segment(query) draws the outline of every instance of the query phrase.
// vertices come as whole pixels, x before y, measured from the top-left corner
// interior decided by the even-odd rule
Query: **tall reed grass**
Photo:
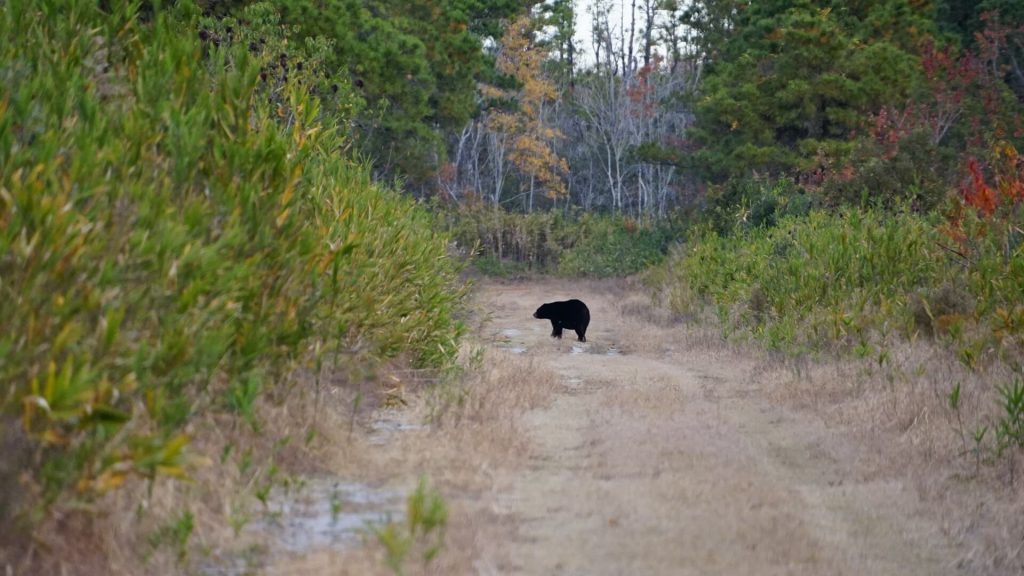
[[[188,475],[188,423],[211,410],[248,412],[258,396],[280,388],[284,376],[299,367],[365,362],[402,356],[420,365],[441,366],[453,360],[462,328],[456,317],[462,293],[444,235],[434,232],[432,217],[408,199],[372,183],[367,168],[349,159],[344,134],[351,97],[340,80],[324,95],[312,81],[319,44],[242,41],[243,33],[203,20],[191,1],[139,14],[139,2],[86,0],[9,0],[0,13],[0,177],[0,386],[4,436],[24,438],[29,464],[17,486],[0,486],[0,492],[24,495],[3,509],[9,514],[42,511],[50,504],[111,490],[130,479]],[[240,25],[263,26],[267,36],[281,35],[269,5],[258,5]],[[278,59],[308,64],[269,68]]]
[[[484,274],[501,276],[528,271],[574,277],[613,277],[634,274],[663,260],[671,243],[680,235],[683,228],[681,220],[671,219],[641,222],[627,217],[587,213],[535,212],[526,214],[513,212],[478,201],[470,200],[457,207],[443,206],[436,207],[446,228],[463,250],[473,252],[473,264]]]
[[[805,218],[785,218],[777,226],[726,236],[707,230],[695,233],[650,279],[666,294],[672,307],[679,312],[696,312],[710,303],[728,330],[745,329],[772,347],[790,351],[820,350],[832,346],[860,346],[875,336],[899,335],[904,337],[935,336],[946,340],[958,353],[973,354],[976,363],[978,354],[1017,355],[1020,351],[1024,305],[1024,262],[1019,224],[978,232],[984,223],[974,218],[971,247],[961,246],[942,231],[938,217],[868,211],[848,210],[840,213],[814,212]]]

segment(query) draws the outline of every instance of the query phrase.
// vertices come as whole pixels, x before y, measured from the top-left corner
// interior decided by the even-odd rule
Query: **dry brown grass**
[[[352,400],[360,389],[341,378],[325,383],[323,396],[317,405],[312,378],[300,375],[276,397],[265,395],[255,408],[258,430],[239,417],[225,414],[209,415],[188,425],[187,431],[192,439],[188,451],[197,457],[186,482],[163,476],[152,482],[137,478],[100,498],[53,510],[31,539],[17,541],[18,549],[8,549],[2,559],[10,574],[114,575],[136,575],[143,572],[162,574],[187,573],[219,556],[230,555],[260,544],[234,529],[262,514],[256,493],[267,485],[283,487],[302,475],[326,472],[325,461],[346,458],[350,452],[347,437]],[[176,546],[166,541],[156,543],[158,531],[176,521],[186,511],[193,515],[193,528],[183,561]],[[148,426],[138,418],[132,426]],[[371,383],[363,388],[381,389]]]
[[[427,422],[426,428],[397,435],[385,445],[369,445],[365,434],[358,431],[347,440],[349,446],[343,455],[333,450],[323,456],[332,475],[399,487],[402,493],[410,493],[418,477],[427,477],[445,498],[449,509],[449,520],[443,553],[428,565],[411,558],[406,565],[406,574],[461,574],[473,572],[480,542],[510,537],[509,529],[492,510],[492,496],[501,488],[493,483],[499,469],[519,465],[527,454],[528,447],[519,427],[519,419],[524,412],[544,404],[557,383],[554,375],[508,352],[488,347],[484,353],[487,361],[470,367],[462,379],[431,388],[410,389],[405,397],[407,404],[399,410],[386,410],[390,416],[410,422]],[[285,558],[267,568],[267,574],[364,575],[391,574],[385,564],[383,549],[369,536],[364,547],[348,550],[324,550],[295,558]],[[374,419],[374,414],[367,414],[364,423]]]
[[[750,379],[749,394],[819,415],[831,430],[856,441],[858,462],[848,467],[864,477],[858,481],[894,482],[915,486],[929,512],[942,519],[946,532],[962,545],[961,565],[970,574],[1014,574],[1021,557],[1013,535],[1021,533],[1019,487],[1008,486],[1006,466],[982,466],[981,474],[974,475],[974,460],[961,454],[962,446],[944,395],[953,381],[963,382],[963,417],[966,428],[993,415],[993,387],[1007,376],[1003,371],[972,373],[929,342],[905,343],[890,347],[891,362],[881,367],[855,359],[795,359],[764,351],[755,344],[735,338],[726,341],[712,324],[671,316],[647,299],[631,280],[594,282],[544,281],[548,301],[570,298],[584,291],[594,316],[588,344],[591,354],[613,345],[627,355],[624,361],[642,364],[645,356],[671,359],[671,365],[686,366],[710,360],[732,368]],[[430,477],[446,496],[452,514],[445,553],[429,566],[410,563],[410,574],[446,574],[498,571],[502,564],[481,566],[478,551],[485,542],[505,542],[515,535],[515,527],[495,504],[497,494],[510,488],[501,484],[502,471],[516,470],[531,448],[521,429],[520,415],[549,401],[560,379],[540,365],[568,352],[570,341],[554,342],[540,336],[548,329],[538,324],[537,333],[524,335],[532,350],[526,357],[504,352],[490,340],[510,319],[529,314],[541,302],[523,301],[537,290],[519,290],[516,282],[506,282],[489,294],[486,284],[481,289],[491,309],[478,310],[474,318],[491,317],[474,329],[486,351],[486,362],[440,396],[410,393],[406,417],[433,422],[431,429],[403,436],[387,446],[368,450],[352,448],[349,458],[358,453],[362,473],[414,479],[422,474]],[[371,542],[366,548],[340,553],[324,553],[272,567],[269,574],[387,574],[381,550]],[[606,396],[616,409],[642,416],[673,409],[641,383],[622,382]],[[705,392],[713,396],[721,392],[711,380]],[[342,471],[353,463],[333,462],[336,471]],[[614,342],[607,321],[616,322]]]
[[[949,350],[930,339],[886,343],[887,359],[880,365],[876,358],[856,359],[844,354],[800,358],[768,351],[742,332],[725,339],[712,313],[687,316],[674,315],[635,280],[587,281],[584,291],[603,295],[590,306],[617,311],[620,339],[616,344],[625,352],[668,357],[685,366],[689,358],[720,362],[724,365],[746,366],[752,390],[777,403],[816,414],[835,432],[854,439],[863,449],[856,466],[867,479],[896,481],[915,487],[926,508],[939,519],[951,540],[960,544],[960,568],[971,574],[1024,574],[1024,468],[1021,457],[996,459],[991,454],[992,430],[988,434],[979,467],[972,434],[980,426],[993,424],[1000,415],[996,387],[1013,381],[1014,371],[1004,364],[992,363],[977,370],[967,369]],[[618,407],[644,412],[656,410],[642,390],[610,396]],[[956,383],[961,384],[960,421],[948,405],[948,394]],[[601,342],[600,321],[595,319],[594,344]],[[556,283],[571,292],[576,283]],[[718,394],[714,383],[709,383],[708,394]]]
[[[487,362],[481,368],[471,371],[467,379],[459,385],[457,390],[448,392],[449,398],[438,398],[444,404],[432,417],[440,433],[449,436],[445,444],[452,444],[458,452],[471,447],[481,454],[492,454],[500,458],[512,457],[522,445],[518,424],[522,413],[539,406],[549,398],[556,384],[556,376],[538,366],[535,362],[498,349],[486,350]]]
[[[858,359],[847,356],[794,357],[768,351],[742,333],[725,340],[711,313],[698,319],[686,318],[670,328],[665,337],[673,342],[674,355],[709,355],[725,362],[754,362],[749,377],[759,393],[766,393],[772,401],[818,414],[827,426],[866,447],[857,466],[870,479],[899,481],[915,487],[925,506],[941,521],[947,534],[961,546],[959,567],[970,574],[1024,574],[1024,468],[1021,457],[996,459],[992,453],[992,424],[1001,415],[996,387],[1012,382],[1015,373],[1009,366],[994,362],[977,370],[967,369],[948,349],[929,339],[886,343],[887,358],[880,365],[877,358]],[[667,312],[643,311],[643,303],[627,297],[619,305],[632,316],[657,318]],[[990,427],[979,464],[972,433],[983,424]],[[960,422],[948,403],[948,395],[956,383],[961,385]]]
[[[889,360],[882,365],[868,360],[830,359],[816,362],[765,360],[765,381],[772,383],[777,399],[819,412],[826,421],[849,434],[858,434],[877,449],[868,469],[881,478],[896,478],[913,484],[929,507],[941,517],[953,539],[963,545],[962,567],[976,574],[1008,574],[1024,572],[1024,547],[1020,544],[1024,529],[1024,493],[1021,489],[1021,459],[994,458],[991,429],[980,454],[976,454],[972,434],[979,426],[990,425],[1000,417],[996,387],[1012,381],[1012,370],[1003,365],[992,365],[978,371],[968,370],[947,351],[930,341],[904,342],[889,347]],[[960,422],[948,403],[948,395],[956,383],[961,385]]]
[[[529,450],[518,425],[521,414],[546,402],[557,382],[556,376],[532,362],[497,348],[479,337],[465,345],[463,364],[469,367],[460,379],[439,380],[439,375],[392,365],[370,372],[355,372],[322,380],[318,399],[312,376],[301,373],[277,398],[267,397],[257,407],[258,432],[242,419],[226,415],[210,416],[189,426],[192,452],[203,455],[207,463],[192,470],[190,482],[161,478],[153,483],[134,481],[91,504],[88,510],[58,510],[39,532],[30,558],[23,548],[1,558],[12,574],[120,575],[189,573],[225,561],[252,556],[268,574],[388,574],[381,549],[369,535],[365,547],[342,551],[318,551],[299,558],[266,556],[271,543],[259,534],[235,529],[265,514],[255,495],[266,486],[296,486],[303,476],[330,476],[409,493],[420,476],[428,477],[447,499],[450,515],[444,553],[429,566],[410,562],[411,573],[450,574],[471,572],[480,539],[508,537],[490,509],[489,498],[496,490],[494,471],[521,461]],[[186,510],[192,514],[194,527],[183,562],[173,544],[153,547],[153,534],[174,522]],[[371,441],[372,424],[381,416],[427,426],[397,435],[382,445]],[[485,325],[486,314],[477,313],[473,318]],[[472,361],[481,350],[487,361]]]

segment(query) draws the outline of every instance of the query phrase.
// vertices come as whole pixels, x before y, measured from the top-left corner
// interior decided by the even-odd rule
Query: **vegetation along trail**
[[[1024,575],[1024,52],[1024,1],[476,0],[0,0],[0,281],[0,576],[554,574]],[[540,304],[584,300],[591,318],[584,342],[551,339]],[[585,307],[552,306],[582,331]]]

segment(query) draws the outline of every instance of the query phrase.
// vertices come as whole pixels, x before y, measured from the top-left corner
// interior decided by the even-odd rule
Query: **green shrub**
[[[522,264],[526,270],[543,271],[554,268],[561,252],[579,241],[581,235],[572,218],[567,218],[557,212],[535,212],[527,214],[510,212],[478,200],[470,200],[457,207],[436,206],[435,209],[444,225],[461,248],[474,251],[474,255],[484,259],[481,271],[493,270],[503,274],[506,266],[488,263],[515,262]]]
[[[899,302],[902,295],[933,283],[943,262],[934,258],[932,243],[937,239],[933,227],[922,218],[906,215],[896,216],[850,211],[837,216],[817,211],[806,218],[785,218],[776,228],[753,230],[743,235],[724,237],[712,232],[695,239],[673,258],[670,290],[677,292],[672,300],[680,306],[700,307],[706,301],[718,307],[727,323],[756,326],[756,332],[781,345],[812,346],[860,332],[867,323],[887,321],[891,306]]]
[[[717,232],[724,235],[739,231],[774,227],[778,221],[787,216],[803,216],[808,214],[814,205],[813,199],[789,179],[768,180],[757,178],[730,179],[725,184],[713,187],[709,190],[704,217]]]
[[[409,200],[372,184],[367,169],[344,158],[347,142],[340,131],[351,97],[331,91],[321,100],[311,78],[298,73],[271,83],[260,78],[273,51],[285,45],[272,37],[267,46],[218,38],[218,22],[200,23],[197,9],[189,1],[139,17],[132,2],[10,0],[0,14],[0,77],[7,89],[0,98],[0,379],[6,434],[17,417],[37,452],[28,475],[47,503],[75,489],[85,495],[114,488],[132,476],[185,475],[188,462],[186,425],[202,412],[227,408],[249,417],[255,397],[281,387],[283,376],[304,362],[340,357],[348,361],[406,356],[423,365],[442,365],[454,357],[461,328],[453,316],[460,298],[455,262],[446,257],[447,238],[433,231],[431,216]],[[285,58],[305,59],[314,71],[320,44],[294,44]],[[267,31],[278,34],[266,5],[255,9]]]
[[[426,477],[421,477],[417,489],[408,496],[407,503],[405,524],[393,523],[371,529],[385,552],[385,562],[394,574],[401,576],[411,555],[417,552],[423,564],[428,566],[443,550],[448,522],[448,507],[441,493],[435,488],[429,485]]]
[[[683,226],[681,218],[643,222],[617,216],[552,212],[514,213],[480,202],[469,202],[457,207],[435,207],[444,224],[460,247],[473,252],[473,266],[485,275],[508,276],[528,271],[552,273],[569,276],[623,276],[635,273],[663,260],[669,246],[679,236]]]
[[[822,193],[826,203],[834,207],[843,206],[873,207],[892,210],[906,207],[921,213],[926,213],[940,206],[955,187],[959,166],[955,152],[950,148],[932,144],[930,132],[917,131],[902,139],[897,146],[890,143],[883,145],[872,139],[860,139],[855,144],[845,173],[833,175],[823,184]]]
[[[669,244],[676,238],[669,223],[641,223],[628,219],[587,215],[578,222],[583,239],[561,253],[557,273],[567,276],[584,276],[607,277],[631,275],[660,262],[664,259]]]
[[[1021,351],[1024,316],[1024,249],[1012,241],[1021,224],[970,231],[984,223],[969,218],[965,225],[972,241],[963,254],[931,218],[907,213],[893,214],[877,211],[846,210],[840,213],[813,212],[806,218],[785,218],[775,227],[725,237],[707,229],[694,235],[690,242],[675,252],[661,272],[651,277],[659,288],[667,289],[670,304],[679,311],[694,311],[710,303],[728,328],[746,328],[772,346],[795,350],[813,349],[832,343],[861,344],[870,332],[945,335],[952,330],[963,336],[966,328],[976,344],[1002,344],[1004,350]]]

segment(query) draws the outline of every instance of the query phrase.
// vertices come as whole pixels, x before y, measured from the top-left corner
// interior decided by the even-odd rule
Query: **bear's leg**
[[[587,341],[585,335],[585,328],[577,328],[575,331],[578,337],[578,340],[582,342],[586,342]]]
[[[552,324],[553,330],[551,336],[555,338],[562,339],[562,328],[559,322],[552,320]]]

